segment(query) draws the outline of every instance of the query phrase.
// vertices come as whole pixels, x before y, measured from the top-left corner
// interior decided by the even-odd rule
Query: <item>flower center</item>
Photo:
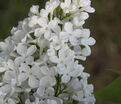
[[[48,95],[49,96],[50,96],[49,92]]]
[[[59,43],[56,43],[56,46],[59,46]]]
[[[45,30],[48,30],[48,28],[47,26]]]
[[[68,10],[68,7],[65,7],[65,10]]]
[[[32,72],[29,72],[30,75],[32,75]]]
[[[67,77],[69,74],[70,73],[66,73]]]
[[[60,61],[60,64],[63,64],[63,61]]]
[[[50,77],[53,78],[53,75],[51,73]]]
[[[71,32],[69,35],[70,36],[72,36]]]

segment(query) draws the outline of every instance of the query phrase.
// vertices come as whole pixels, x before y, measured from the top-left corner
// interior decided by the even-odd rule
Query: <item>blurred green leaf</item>
[[[108,69],[111,71],[117,74],[121,75],[121,71],[119,70]]]
[[[103,89],[99,91],[95,92],[95,95],[98,100],[110,101],[121,104],[121,77],[118,78],[109,85]]]

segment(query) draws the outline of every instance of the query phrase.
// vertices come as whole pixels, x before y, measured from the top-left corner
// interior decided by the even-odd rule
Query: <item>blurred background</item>
[[[85,71],[90,73],[91,75],[90,80],[89,78],[90,83],[93,83],[95,87],[95,91],[96,91],[104,87],[118,77],[117,74],[114,73],[108,70],[109,69],[114,69],[112,70],[118,69],[116,70],[121,70],[121,0],[92,0],[92,5],[96,10],[97,11],[93,14],[90,14],[90,18],[89,18],[84,26],[84,27],[89,28],[90,28],[92,34],[90,35],[95,38],[97,42],[92,48],[92,54],[87,60],[84,64],[86,68],[85,67]],[[27,17],[29,9],[33,4],[39,4],[43,9],[45,2],[48,0],[0,0],[0,40],[4,40],[7,36],[11,35],[10,32],[13,26],[17,26],[18,22],[18,21],[22,20],[26,17]],[[97,101],[97,104],[116,104],[111,102],[101,101],[101,102]]]

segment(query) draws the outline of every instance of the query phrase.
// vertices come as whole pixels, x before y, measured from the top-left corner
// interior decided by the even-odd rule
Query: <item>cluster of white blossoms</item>
[[[14,27],[11,31],[12,36],[9,36],[4,42],[0,42],[0,104],[95,104],[95,98],[93,94],[93,85],[88,83],[87,79],[90,75],[88,73],[84,72],[84,68],[81,61],[85,61],[87,56],[91,54],[90,46],[94,45],[95,41],[90,35],[90,30],[83,28],[85,21],[89,16],[88,12],[89,13],[94,13],[95,9],[91,7],[91,0],[51,0],[46,3],[45,9],[39,10],[39,5],[33,5],[30,9],[29,16],[19,23],[17,27]]]

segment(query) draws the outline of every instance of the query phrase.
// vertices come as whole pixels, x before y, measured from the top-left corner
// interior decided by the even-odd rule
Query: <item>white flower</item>
[[[54,100],[49,100],[48,98],[47,103],[48,104],[56,104],[58,103]]]
[[[48,13],[51,13],[51,20],[52,18],[53,12],[55,8],[57,8],[60,3],[60,1],[58,0],[50,0],[50,2],[47,2],[45,8]]]
[[[80,18],[81,20],[85,20],[88,19],[89,15],[87,12],[81,12],[80,14]]]
[[[52,39],[53,40],[50,44],[50,47],[55,48],[53,49],[57,50],[61,49],[64,45],[64,41],[59,39],[59,37],[57,36],[53,36]]]
[[[80,13],[76,13],[73,17],[73,24],[78,27],[82,26],[85,22],[85,21],[89,16],[90,15],[86,12],[82,12]]]
[[[81,37],[86,38],[88,38],[90,35],[90,30],[88,29],[82,29]]]
[[[47,88],[45,87],[40,86],[37,90],[37,95],[39,95],[41,97],[49,98],[53,97],[55,92],[54,93],[54,88],[50,87]]]
[[[66,1],[61,3],[61,7],[65,13],[68,13],[76,10],[77,9],[76,6],[75,6],[71,4],[71,0],[64,0]]]
[[[78,27],[83,26],[85,22],[83,19],[82,21],[78,15],[74,17],[73,20],[73,24]]]
[[[90,6],[91,5],[91,1],[89,0],[80,0],[79,5],[81,7],[83,7],[81,9],[87,12],[91,13],[95,12],[95,9]]]
[[[8,104],[16,104],[14,100],[9,98],[8,100]]]
[[[39,71],[39,67],[35,66],[34,66],[31,68],[25,64],[21,64],[21,66],[19,70],[20,70],[20,75],[19,73],[18,79],[20,84],[28,79],[28,85],[32,88],[37,88],[39,85],[39,81],[40,80],[36,79],[41,77],[41,72]]]
[[[90,37],[88,38],[84,38],[81,40],[81,44],[87,46],[85,45],[90,45],[91,46],[95,44],[96,42],[94,38]]]
[[[17,43],[21,42],[21,40],[25,37],[28,32],[30,32],[30,27],[28,25],[28,19],[27,18],[25,19],[24,20],[19,22],[19,24],[17,28],[13,27],[11,31],[12,37],[11,37],[13,41],[17,44]]]
[[[74,56],[73,50],[72,52],[70,49],[61,49],[60,51],[59,49],[58,57],[56,56],[50,56],[50,58],[51,62],[56,63],[59,68],[65,67],[64,66],[64,65],[72,61]]]
[[[11,89],[11,86],[8,84],[5,85],[1,87],[0,86],[0,91],[5,94],[5,95],[9,93]]]
[[[72,0],[72,3],[78,7],[79,3],[80,0]]]
[[[61,32],[60,35],[60,37],[61,39],[66,41],[67,43],[68,41],[69,40],[72,45],[77,45],[78,43],[78,38],[82,37],[81,36],[81,30],[79,29],[74,30],[73,28],[73,24],[69,22],[67,22],[66,24],[65,22],[64,28],[65,32]]]
[[[70,82],[68,81],[72,78],[70,77],[76,77],[80,76],[84,68],[82,65],[78,65],[78,63],[76,63],[70,62],[72,63],[68,63],[67,65],[68,66],[62,69],[61,68],[59,73],[63,75],[62,78],[62,82],[65,83]]]
[[[85,11],[91,13],[95,12],[95,9],[90,6],[91,5],[91,1],[89,0],[73,0],[74,5],[76,5],[76,7],[80,8],[81,6],[81,11]]]
[[[6,95],[6,94],[1,91],[0,92],[0,104],[4,104],[4,99]]]
[[[46,4],[44,9],[39,10],[39,5],[34,5],[30,8],[29,17],[25,18],[24,20],[19,22],[17,27],[14,27],[11,31],[12,36],[8,37],[4,42],[0,42],[0,76],[1,74],[0,81],[0,104],[16,104],[20,103],[29,104],[63,104],[70,103],[70,99],[75,100],[79,103],[90,104],[95,104],[95,99],[93,95],[93,85],[88,84],[88,77],[91,76],[87,73],[83,72],[84,68],[81,64],[81,61],[76,60],[86,60],[86,57],[91,54],[91,50],[90,46],[94,45],[95,41],[90,35],[90,30],[83,27],[85,20],[89,17],[88,12],[92,13],[95,9],[91,7],[91,0],[49,0]]]
[[[53,20],[49,21],[45,18],[42,17],[38,19],[38,23],[41,27],[39,31],[41,36],[41,34],[44,34],[45,39],[48,39],[49,40],[51,36],[52,31],[53,29],[53,32],[56,27],[58,23],[58,20],[56,18]]]
[[[94,38],[90,37],[84,37],[86,38],[82,38],[81,41],[81,45],[85,46],[84,50],[83,48],[82,50],[82,54],[85,56],[89,56],[91,54],[91,50],[89,46],[94,45],[96,41],[95,40]]]
[[[93,85],[87,83],[87,79],[81,79],[80,81],[77,79],[75,79],[73,85],[71,85],[75,88],[73,89],[78,89],[76,93],[76,95],[73,95],[73,99],[77,100],[81,102],[82,102],[86,103],[84,102],[93,103],[95,102],[95,98],[94,97],[91,93],[93,92]]]
[[[49,47],[49,41],[46,41],[48,40],[41,38],[43,39],[39,38],[38,37],[36,45],[37,44],[39,46],[40,50],[40,56],[42,54],[43,50],[47,47]]]
[[[16,49],[18,54],[20,55],[22,56],[20,56],[15,59],[15,64],[17,65],[21,65],[19,64],[24,62],[24,60],[27,64],[31,64],[33,61],[34,60],[32,56],[36,51],[37,49],[35,45],[31,45],[28,49],[27,46],[21,43],[19,45],[18,43],[17,49]]]
[[[7,71],[6,70],[5,65],[7,64],[5,64],[3,59],[1,57],[0,60],[0,73]]]
[[[26,104],[33,104],[28,98],[25,103]]]
[[[40,80],[40,86],[47,86],[49,84],[52,86],[54,86],[56,83],[55,74],[56,76],[56,71],[54,67],[50,68],[46,67],[48,66],[42,66],[44,67],[40,67],[42,68],[40,69],[43,75],[44,75]],[[49,82],[50,83],[48,83],[48,82]]]
[[[32,16],[31,18],[30,16],[29,25],[28,23],[29,27],[33,28],[36,27],[36,26],[38,22],[38,16]]]
[[[22,90],[16,86],[17,82],[15,79],[11,79],[9,83],[8,81],[8,84],[6,84],[0,87],[0,91],[4,94],[6,99],[11,97],[12,95],[13,97],[15,93],[19,93],[23,91]]]
[[[14,70],[15,66],[14,68],[14,62],[13,61],[9,59],[8,62],[6,62],[2,59],[0,57],[0,73],[2,73],[10,70]]]
[[[95,9],[91,7],[84,7],[82,10],[86,11],[90,13],[96,12],[95,11]]]
[[[89,0],[80,0],[79,4],[81,7],[85,7],[90,5],[91,3],[91,1]]]
[[[37,49],[35,45],[30,46],[27,50],[27,46],[23,44],[19,44],[17,47],[17,53],[22,56],[24,57],[27,56],[31,56],[36,50]]]
[[[44,18],[48,18],[49,12],[45,9],[41,9],[40,14],[40,16]]]
[[[94,45],[96,41],[91,37],[89,37],[90,35],[90,31],[87,29],[82,29],[82,33],[81,36],[82,38],[80,40],[80,45],[83,45],[84,47],[85,48],[81,48],[81,46],[76,45],[78,46],[74,46],[75,56],[76,54],[75,58],[77,59],[86,60],[86,57],[90,55],[91,54],[91,50],[89,46]]]
[[[26,104],[46,104],[44,102],[40,101],[39,102],[39,98],[36,98],[34,102],[31,102],[30,99],[27,99],[25,103]]]
[[[34,14],[38,14],[39,12],[39,6],[38,5],[34,5],[30,8],[30,12]]]
[[[10,37],[9,37],[4,41],[6,42],[0,42],[0,57],[2,57],[6,59],[7,60],[11,55],[12,57],[12,53],[14,50],[14,45],[15,45],[13,41],[12,41]]]
[[[51,49],[48,49],[47,54],[48,52],[48,56],[55,56],[55,50],[53,48],[49,48]]]
[[[75,55],[75,59],[79,59],[85,61],[86,60],[86,56],[83,54],[82,49],[80,46],[75,46],[74,49]]]
[[[17,78],[16,79],[17,71],[13,61],[12,60],[8,60],[8,61],[5,65],[5,70],[3,78],[3,82],[10,83],[11,83],[11,80],[14,79],[16,80]]]

